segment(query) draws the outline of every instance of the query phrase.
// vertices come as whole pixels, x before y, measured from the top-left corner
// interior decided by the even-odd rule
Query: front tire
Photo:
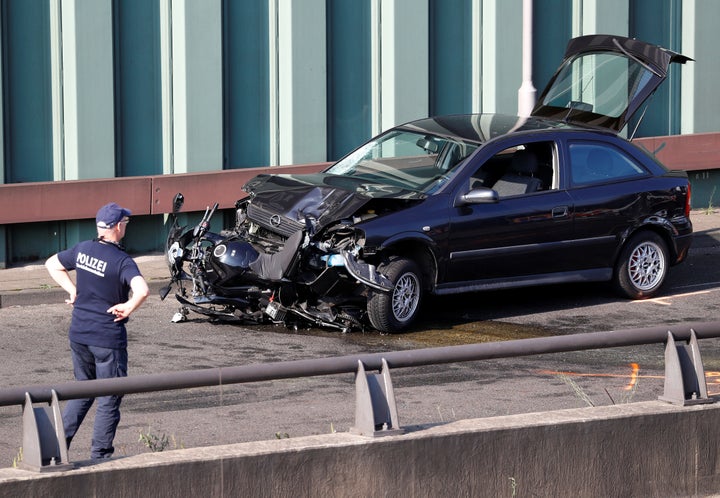
[[[369,321],[373,328],[386,333],[399,333],[409,328],[419,313],[422,294],[422,276],[416,264],[411,260],[404,258],[397,258],[380,267],[379,271],[393,283],[393,289],[389,292],[371,291],[368,300],[367,308]]]
[[[654,296],[662,286],[668,271],[668,251],[666,242],[655,232],[639,232],[631,238],[623,249],[616,265],[614,275],[614,286],[621,295],[633,299],[645,299]]]

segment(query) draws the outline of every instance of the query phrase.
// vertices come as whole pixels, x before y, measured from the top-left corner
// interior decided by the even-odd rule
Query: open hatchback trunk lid
[[[655,90],[667,77],[669,65],[674,62],[684,63],[693,59],[664,48],[621,36],[596,34],[575,38],[569,41],[562,64],[542,93],[532,113],[533,116],[554,119],[581,125],[603,128],[616,133],[623,129],[632,116]]]

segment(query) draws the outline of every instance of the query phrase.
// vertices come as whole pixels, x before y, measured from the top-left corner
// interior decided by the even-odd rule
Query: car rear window
[[[647,175],[647,171],[634,159],[616,148],[600,144],[572,143],[569,145],[570,159],[570,169],[573,185],[585,185],[643,176]]]

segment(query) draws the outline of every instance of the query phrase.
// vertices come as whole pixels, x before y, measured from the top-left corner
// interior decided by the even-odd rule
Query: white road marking
[[[668,306],[672,305],[671,298],[678,298],[697,295],[710,293],[719,289],[713,289],[711,290],[705,290],[673,295],[654,298],[643,300],[638,300],[630,301],[630,303],[652,303],[664,305]]]

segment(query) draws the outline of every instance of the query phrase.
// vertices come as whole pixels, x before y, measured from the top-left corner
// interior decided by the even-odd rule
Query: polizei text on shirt
[[[79,252],[77,256],[76,263],[76,267],[93,273],[99,276],[104,277],[104,273],[107,265],[107,262],[80,252]]]

